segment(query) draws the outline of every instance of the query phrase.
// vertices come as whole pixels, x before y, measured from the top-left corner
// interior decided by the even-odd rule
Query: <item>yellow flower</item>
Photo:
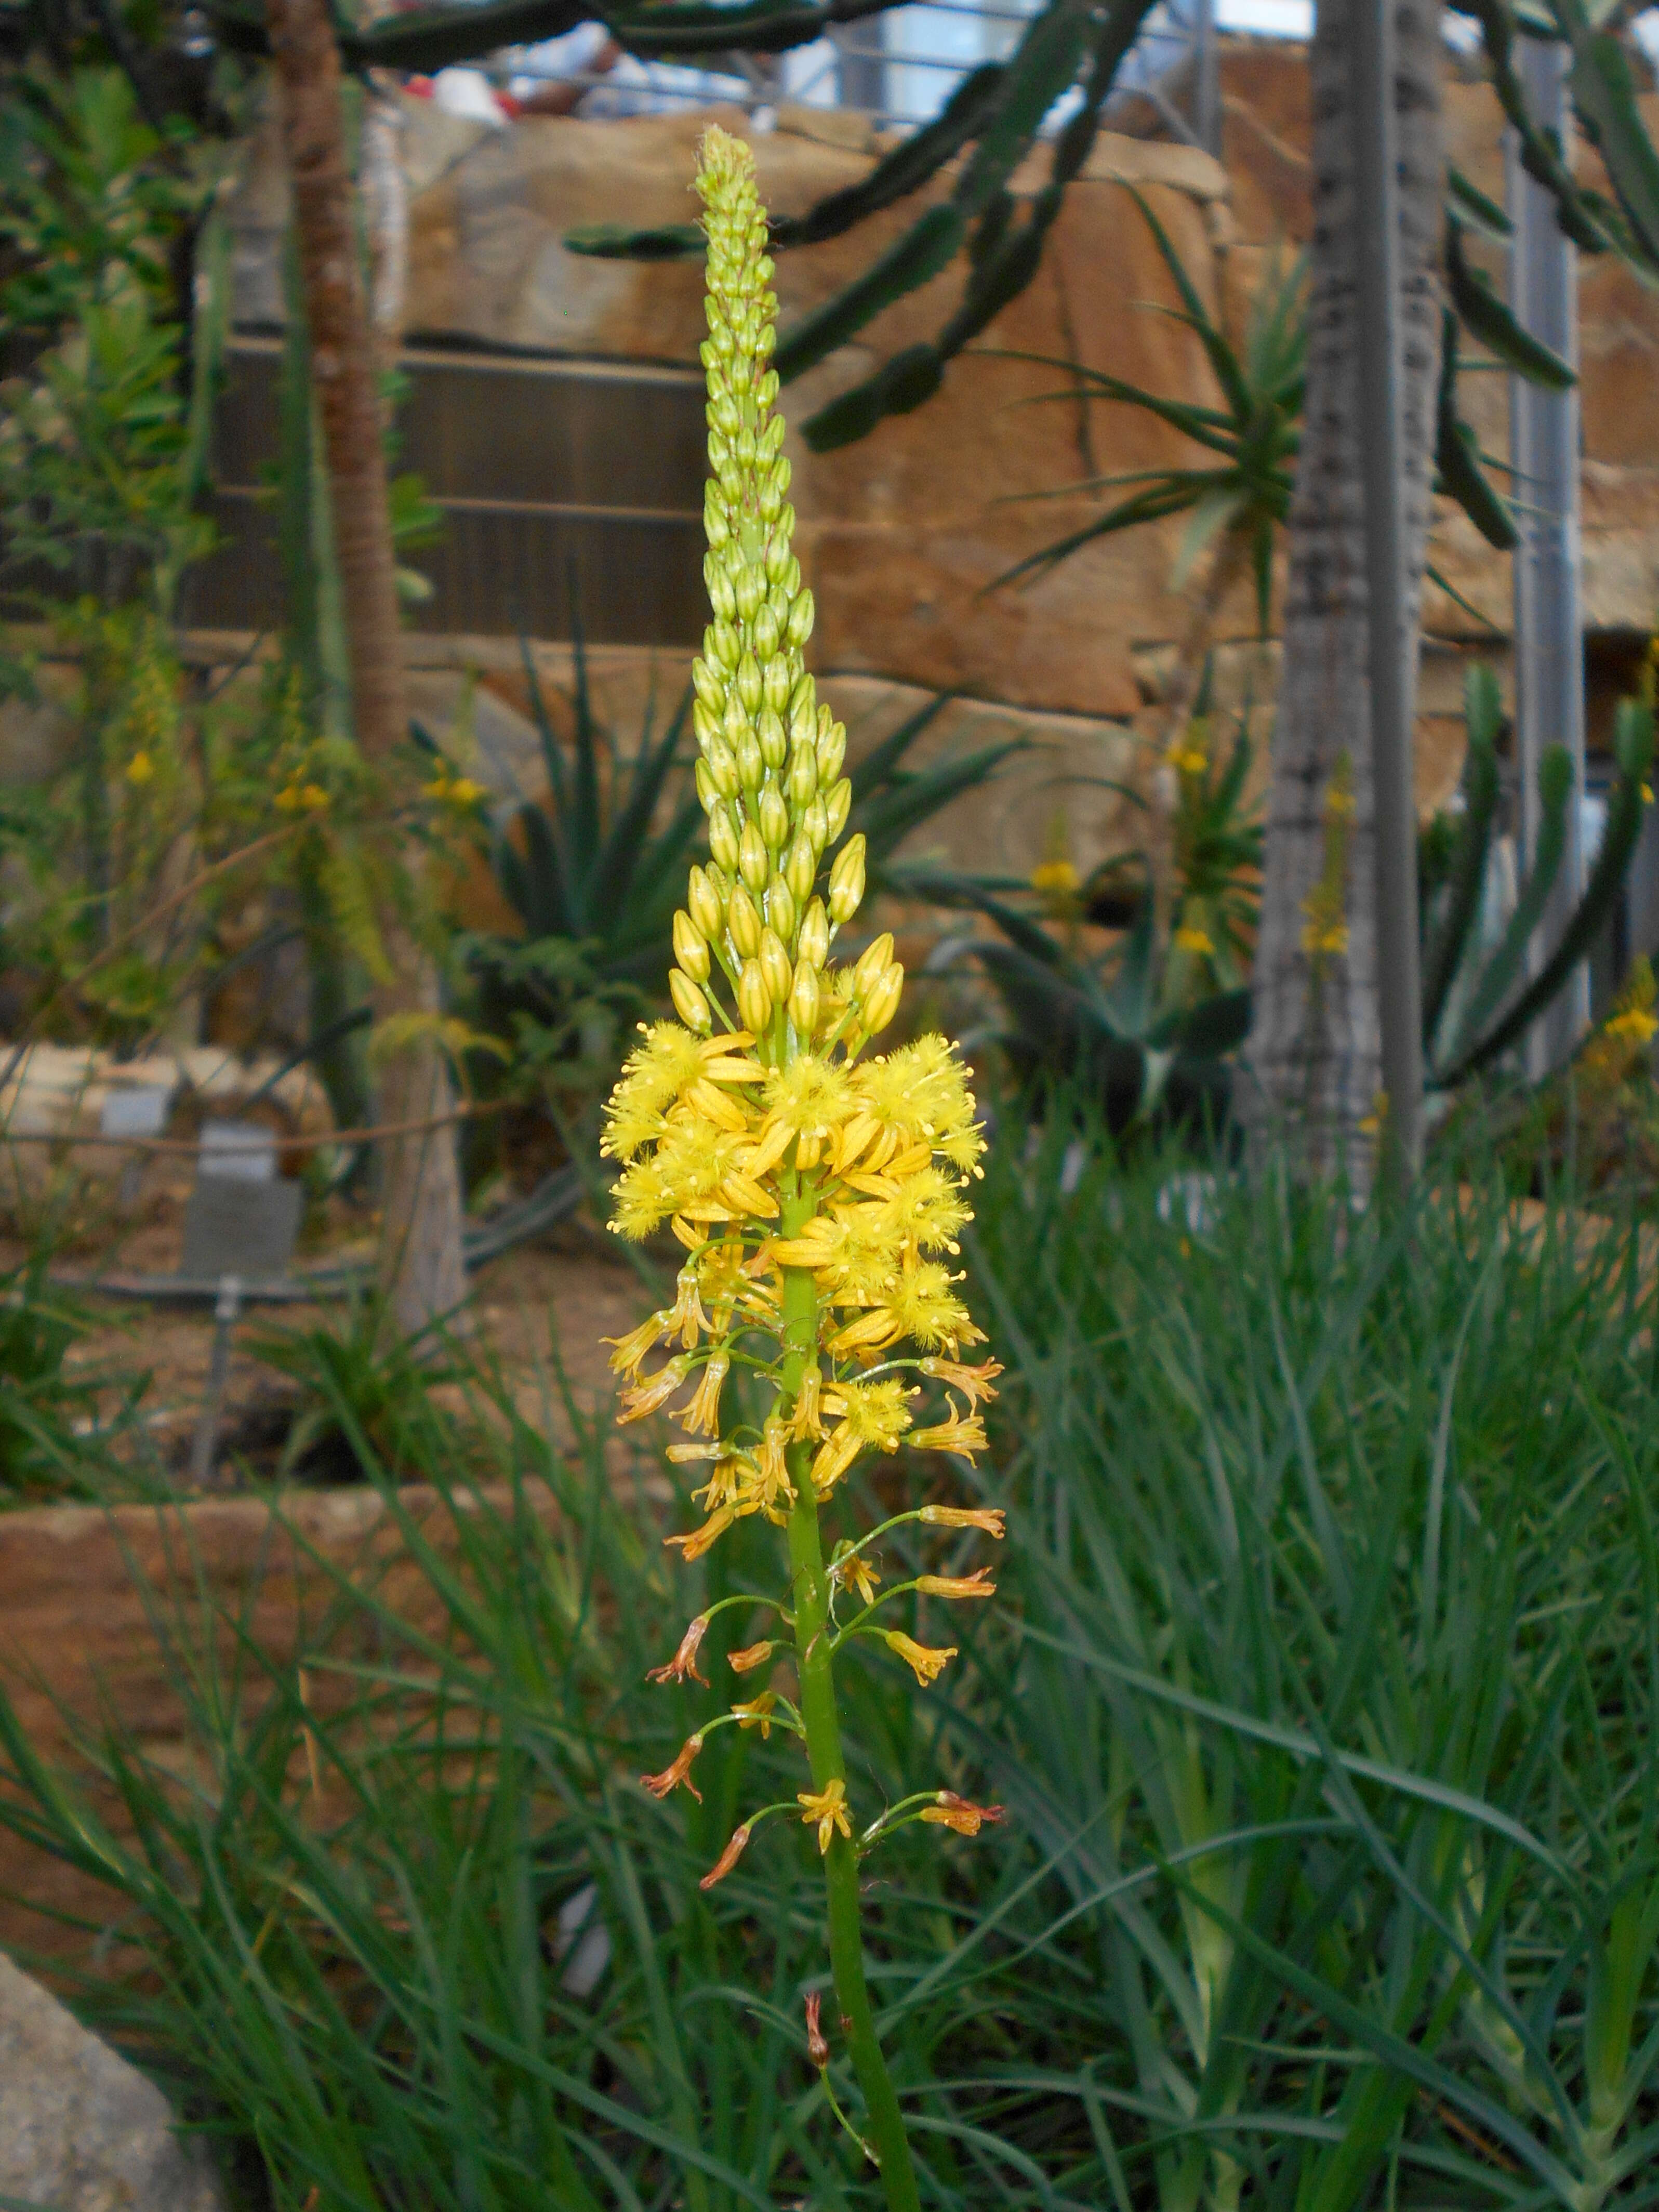
[[[1081,885],[1079,872],[1069,859],[1061,858],[1043,861],[1033,869],[1030,879],[1031,888],[1042,895],[1068,896],[1076,893]]]
[[[1212,957],[1214,951],[1212,940],[1201,927],[1184,924],[1175,931],[1173,942],[1177,949],[1197,957]]]
[[[1659,1030],[1659,1019],[1643,1006],[1632,1006],[1606,1021],[1605,1029],[1607,1035],[1636,1047],[1645,1047]]]
[[[914,1669],[919,1683],[924,1686],[932,1683],[957,1654],[957,1647],[940,1649],[922,1646],[901,1631],[885,1631],[882,1632],[888,1647]]]
[[[1006,1513],[1004,1509],[969,1509],[930,1504],[921,1509],[920,1517],[924,1523],[955,1528],[975,1528],[998,1540],[1005,1536]]]
[[[749,1703],[733,1705],[730,1711],[738,1717],[741,1729],[759,1728],[763,1740],[769,1740],[772,1717],[777,1701],[775,1692],[769,1691]]]
[[[714,1352],[708,1358],[697,1389],[681,1418],[683,1426],[690,1432],[717,1437],[720,1431],[719,1405],[722,1386],[730,1368],[730,1358],[724,1351]]]
[[[832,1834],[837,1829],[849,1841],[852,1836],[844,1782],[839,1778],[831,1778],[822,1792],[798,1792],[798,1802],[803,1808],[802,1818],[805,1826],[817,1824],[818,1845],[821,1854],[827,1854]]]
[[[325,811],[330,805],[330,797],[326,790],[316,783],[307,781],[300,787],[298,793],[298,804],[307,811],[316,812]]]
[[[832,1564],[830,1570],[831,1583],[856,1589],[861,1603],[866,1607],[875,1601],[879,1578],[864,1553],[848,1553]]]
[[[154,781],[156,772],[155,763],[148,751],[141,749],[134,753],[125,769],[126,781],[136,787],[143,787]]]

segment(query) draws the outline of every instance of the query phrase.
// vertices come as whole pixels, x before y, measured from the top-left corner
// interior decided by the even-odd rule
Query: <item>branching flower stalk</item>
[[[774,352],[775,303],[750,150],[713,128],[697,181],[706,215],[709,451],[705,574],[714,617],[694,671],[697,787],[709,821],[710,866],[695,868],[674,926],[673,1021],[647,1029],[608,1106],[605,1148],[622,1163],[612,1228],[636,1240],[667,1224],[686,1252],[673,1303],[617,1343],[611,1364],[626,1380],[623,1422],[670,1407],[686,1435],[670,1458],[706,1469],[701,1526],[668,1540],[695,1560],[742,1518],[760,1515],[786,1532],[789,1583],[781,1598],[730,1597],[694,1620],[656,1680],[702,1682],[698,1654],[715,1613],[738,1606],[778,1630],[729,1656],[747,1694],[693,1735],[648,1790],[696,1789],[694,1763],[708,1734],[724,1725],[792,1733],[804,1747],[811,1786],[749,1815],[702,1881],[707,1888],[730,1874],[760,1822],[783,1814],[805,1822],[823,1862],[836,2007],[864,2100],[862,2124],[843,2123],[879,2168],[893,2212],[915,2212],[919,2199],[899,2106],[878,2039],[866,1978],[859,1905],[860,1863],[883,1839],[914,1820],[971,1836],[1000,1813],[939,1788],[902,1800],[857,1826],[842,1744],[836,1664],[854,1641],[884,1650],[930,1683],[956,1653],[915,1641],[887,1610],[904,1594],[970,1602],[993,1595],[986,1573],[917,1576],[883,1590],[874,1547],[901,1523],[1004,1533],[1000,1510],[925,1504],[826,1553],[820,1512],[863,1452],[899,1446],[971,1456],[986,1443],[979,1406],[1000,1368],[963,1364],[963,1349],[981,1341],[951,1272],[982,1146],[960,1061],[937,1036],[878,1056],[866,1049],[895,1017],[903,981],[890,935],[879,935],[850,969],[830,957],[864,896],[864,841],[849,838],[819,884],[850,809],[843,728],[817,700],[802,658],[814,613],[794,556]],[[757,1428],[722,1413],[722,1389],[735,1367],[752,1375],[768,1407]],[[830,2092],[829,2050],[811,2002],[808,2050]],[[912,1408],[930,1387],[943,1404],[921,1426]]]

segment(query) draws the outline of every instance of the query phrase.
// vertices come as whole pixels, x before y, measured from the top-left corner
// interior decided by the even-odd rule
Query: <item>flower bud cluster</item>
[[[739,1021],[769,1060],[787,1053],[787,1035],[810,1047],[822,1027],[860,1018],[824,976],[830,941],[856,911],[864,889],[863,840],[853,838],[837,856],[826,900],[815,896],[823,857],[846,831],[853,791],[844,770],[846,731],[817,696],[803,656],[815,611],[791,544],[794,526],[774,354],[776,306],[766,229],[747,146],[715,128],[707,134],[697,184],[706,208],[708,338],[703,342],[710,474],[706,490],[704,574],[713,616],[693,671],[697,793],[709,821],[710,865],[694,877],[691,900],[677,921],[672,991],[680,1019],[702,1036],[711,1032],[710,977],[716,966],[726,975]],[[883,1024],[859,1019],[866,1036]]]

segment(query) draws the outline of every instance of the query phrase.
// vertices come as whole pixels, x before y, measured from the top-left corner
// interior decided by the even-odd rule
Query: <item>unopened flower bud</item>
[[[704,939],[717,939],[724,921],[722,903],[715,885],[702,868],[694,866],[690,872],[688,890],[688,906],[691,920]]]
[[[792,725],[800,725],[802,732],[815,742],[817,735],[817,708],[814,678],[809,673],[803,673],[796,682],[791,694],[789,712]]]
[[[758,894],[763,890],[770,873],[769,854],[758,829],[752,820],[745,820],[737,848],[737,866],[744,881],[753,893]]]
[[[694,783],[699,800],[706,812],[709,812],[719,803],[720,796],[712,771],[705,759],[699,757],[694,764]]]
[[[767,767],[775,770],[782,769],[787,756],[787,739],[784,725],[778,713],[769,707],[763,707],[759,715],[757,728],[763,758]]]
[[[693,701],[692,719],[694,733],[700,749],[704,750],[720,729],[722,718],[719,709],[699,697]]]
[[[722,736],[734,753],[744,732],[750,726],[750,720],[734,689],[726,697],[722,722]]]
[[[724,683],[722,676],[708,659],[700,657],[693,663],[692,681],[698,702],[718,712],[724,703]]]
[[[869,945],[855,964],[853,979],[855,995],[863,1000],[867,995],[891,963],[894,950],[894,939],[891,933],[884,933]]]
[[[699,1034],[707,1034],[712,1030],[712,1015],[704,993],[691,978],[676,968],[670,970],[669,983],[671,996],[677,1012],[687,1028]]]
[[[686,910],[676,911],[672,926],[672,941],[675,957],[680,969],[701,986],[708,981],[710,964],[709,945]]]
[[[769,851],[777,853],[788,839],[790,825],[788,809],[781,793],[775,784],[769,782],[761,793],[758,805],[758,819],[761,833]]]
[[[830,920],[843,927],[857,911],[864,896],[866,876],[866,841],[862,832],[851,838],[837,857],[831,872],[827,904]]]
[[[738,695],[747,714],[753,715],[762,704],[763,680],[758,663],[752,653],[745,653],[739,661],[736,679]]]
[[[768,923],[781,939],[787,942],[793,939],[797,915],[797,908],[788,885],[781,875],[775,875],[769,883],[764,897],[765,917]]]
[[[737,988],[737,1000],[739,1016],[748,1031],[759,1037],[769,1026],[772,1016],[772,1000],[758,959],[751,958],[746,962],[740,974]]]
[[[751,622],[764,598],[764,581],[763,577],[746,567],[735,588],[737,611],[744,623]],[[743,451],[744,438],[740,437],[738,442],[738,458],[741,465],[745,457]],[[749,441],[752,453],[752,438]]]
[[[786,432],[786,425],[782,416],[773,416],[757,441],[757,458],[760,460],[769,460],[777,455],[781,449]]]
[[[792,559],[790,539],[793,534],[794,518],[792,510],[786,523],[781,512],[765,552],[764,562],[769,581],[775,585],[782,579]]]
[[[775,1005],[786,1000],[790,991],[793,977],[792,966],[785,947],[774,930],[769,926],[763,933],[758,958],[763,976]]]
[[[803,647],[811,634],[815,613],[813,596],[810,589],[802,589],[790,610],[785,633],[788,644],[798,648]]]
[[[841,775],[846,751],[846,732],[844,726],[832,718],[826,730],[820,726],[817,738],[817,758],[820,785],[825,787],[832,786]]]
[[[780,639],[780,626],[773,608],[768,604],[761,605],[756,615],[753,629],[754,650],[757,659],[769,664],[777,653]]]
[[[717,618],[729,623],[738,611],[736,593],[718,556],[712,551],[705,556],[703,567],[704,579],[711,605]]]
[[[704,654],[715,666],[728,674],[737,667],[742,648],[737,631],[729,623],[720,622],[705,629]]]
[[[840,836],[846,825],[851,809],[853,793],[850,780],[843,776],[828,793],[825,803],[827,827],[827,842],[832,842]]]
[[[791,758],[785,787],[791,806],[799,817],[816,796],[817,787],[816,756],[810,746],[798,744]]]
[[[821,970],[828,957],[830,941],[829,921],[822,899],[813,897],[801,921],[797,944],[799,958]]]
[[[799,1038],[810,1041],[817,1028],[820,996],[819,979],[816,969],[803,960],[797,963],[793,980],[787,1002],[787,1016]]]
[[[817,855],[805,832],[798,831],[790,842],[781,872],[798,905],[803,905],[811,896],[817,871]]]
[[[763,678],[763,696],[764,708],[776,716],[781,717],[787,708],[792,688],[791,667],[787,656],[777,655],[767,661]]]
[[[815,856],[820,856],[830,840],[828,811],[823,798],[815,793],[805,808],[800,817],[802,829],[811,844]]]
[[[710,484],[709,490],[712,495],[706,502],[704,516],[705,536],[711,549],[718,550],[726,544],[730,535],[730,526],[725,514],[719,502],[715,487]]]
[[[723,798],[731,799],[735,797],[741,787],[738,761],[731,745],[723,736],[717,734],[710,739],[705,757],[717,793]]]
[[[728,876],[738,870],[740,858],[740,842],[738,825],[731,807],[724,801],[718,801],[709,815],[709,843],[711,857]]]
[[[887,1026],[896,1012],[902,994],[903,970],[901,964],[895,963],[887,969],[869,996],[860,1006],[860,1017],[866,1035],[873,1036]]]
[[[752,794],[760,786],[764,774],[765,764],[760,743],[754,729],[745,726],[735,750],[736,773],[744,791]]]
[[[732,941],[742,958],[748,960],[758,952],[763,926],[760,916],[748,890],[743,883],[732,886],[728,903],[726,919]]]

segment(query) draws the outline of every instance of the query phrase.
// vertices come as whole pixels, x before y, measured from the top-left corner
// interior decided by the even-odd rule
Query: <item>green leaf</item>
[[[1452,210],[1460,219],[1498,240],[1506,240],[1513,235],[1513,227],[1504,210],[1477,188],[1455,164],[1449,164],[1447,172],[1447,196]]]
[[[1455,321],[1449,307],[1443,312],[1443,359],[1437,399],[1436,462],[1441,490],[1455,500],[1488,542],[1499,550],[1511,550],[1518,543],[1518,533],[1508,506],[1486,477],[1474,431],[1456,415],[1455,393],[1456,370]]]
[[[1501,781],[1495,744],[1503,722],[1501,694],[1495,672],[1485,663],[1471,666],[1466,679],[1466,723],[1468,746],[1462,779],[1463,815],[1452,860],[1443,914],[1430,938],[1424,957],[1423,1037],[1425,1048],[1431,1048],[1451,984],[1467,949],[1469,931],[1479,910]]]
[[[1576,112],[1604,161],[1624,216],[1650,268],[1659,270],[1659,159],[1641,115],[1629,61],[1619,38],[1591,29],[1576,0],[1558,0],[1557,13],[1572,46],[1571,94]]]

